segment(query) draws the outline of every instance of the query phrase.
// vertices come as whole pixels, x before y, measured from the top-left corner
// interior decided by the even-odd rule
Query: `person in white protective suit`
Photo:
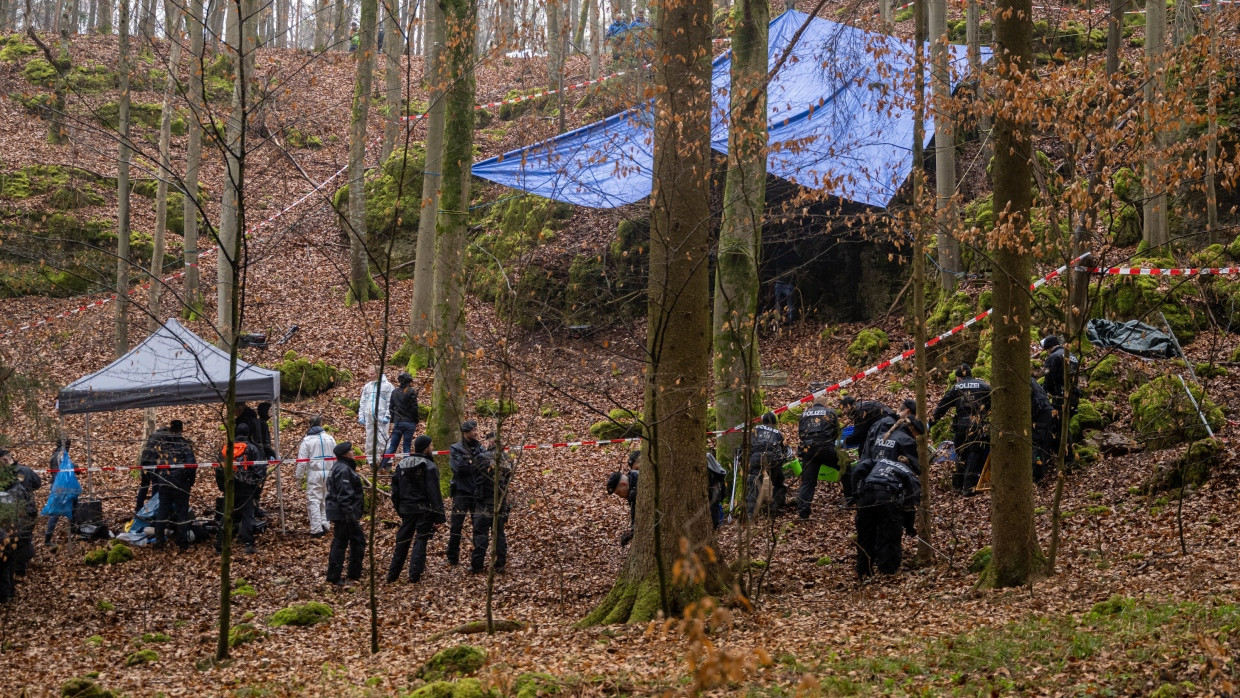
[[[382,374],[382,382],[376,387],[376,381],[370,381],[363,387],[359,401],[359,423],[365,426],[364,451],[368,462],[381,455],[388,442],[390,424],[389,405],[391,396],[395,388],[394,384],[390,382],[385,374]],[[376,388],[379,392],[378,408],[376,411],[375,394]],[[378,451],[377,455],[372,450]]]
[[[310,419],[310,427],[300,444],[295,472],[295,477],[298,482],[303,482],[307,496],[310,534],[316,538],[324,536],[329,530],[329,524],[326,517],[326,501],[328,476],[334,463],[333,453],[336,443],[332,435],[323,429],[321,416],[316,415]]]

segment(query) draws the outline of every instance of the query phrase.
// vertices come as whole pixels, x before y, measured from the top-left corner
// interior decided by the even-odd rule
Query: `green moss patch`
[[[101,688],[94,680],[84,677],[74,677],[61,684],[60,693],[61,698],[115,698],[115,692]]]
[[[607,420],[602,420],[591,425],[590,433],[598,439],[610,439],[633,438],[641,435],[641,426],[639,422],[642,418],[642,413],[620,408],[610,410]]]
[[[246,579],[239,577],[233,583],[233,587],[230,593],[232,598],[243,597],[256,597],[256,590]]]
[[[1128,399],[1133,412],[1132,425],[1140,440],[1144,440],[1149,448],[1157,450],[1192,440],[1206,438],[1206,433],[1199,414],[1192,404],[1179,377],[1172,375],[1161,375],[1141,385]],[[1192,382],[1187,382],[1188,387],[1209,422],[1211,429],[1216,431],[1221,428],[1225,420],[1222,409],[1205,397],[1201,388]]]
[[[511,400],[503,400],[502,402],[494,399],[485,398],[477,400],[474,404],[475,412],[480,416],[496,418],[510,416],[518,412],[517,404]]]
[[[875,328],[861,330],[847,349],[847,358],[850,366],[861,367],[878,359],[889,346],[888,336],[883,330]]]
[[[55,81],[57,77],[57,72],[54,66],[44,58],[39,57],[30,60],[26,65],[22,71],[22,76],[25,80],[33,85],[44,87],[50,87]]]
[[[1198,487],[1208,480],[1214,468],[1222,462],[1222,447],[1219,441],[1212,439],[1204,439],[1193,442],[1180,457],[1167,464],[1158,466],[1146,482],[1143,489],[1148,494],[1165,491],[1178,490],[1183,487]]]
[[[0,37],[0,62],[15,63],[24,57],[38,52],[38,48],[34,45],[25,41],[24,36],[20,34],[15,33]]]
[[[241,645],[257,641],[265,637],[267,634],[259,630],[252,624],[248,623],[241,623],[231,628],[228,637],[228,643],[230,648],[234,648]]]
[[[162,116],[162,104],[155,103],[130,102],[130,119],[131,127],[159,128]],[[102,123],[114,129],[119,128],[119,102],[109,101],[100,106],[95,113],[96,118]]]
[[[436,681],[425,685],[408,694],[406,698],[499,698],[500,694],[497,690],[485,688],[480,680],[469,678],[453,681]]]
[[[127,656],[124,662],[125,667],[131,667],[144,664],[156,662],[159,658],[158,654],[154,650],[144,649],[135,652]]]
[[[273,627],[290,626],[312,626],[327,621],[334,615],[330,606],[324,603],[312,601],[304,604],[295,604],[276,612],[268,621],[268,625]]]
[[[317,395],[330,389],[338,384],[352,380],[352,376],[348,371],[334,367],[321,360],[311,361],[291,350],[285,353],[283,360],[274,367],[280,372],[282,395],[289,399],[295,399],[301,396]]]
[[[84,555],[84,564],[96,566],[120,564],[132,560],[134,556],[133,550],[123,543],[113,542],[108,546],[94,549]]]
[[[472,675],[478,671],[485,664],[487,657],[487,650],[477,647],[464,644],[446,648],[438,652],[419,669],[416,677],[429,681],[436,681]]]

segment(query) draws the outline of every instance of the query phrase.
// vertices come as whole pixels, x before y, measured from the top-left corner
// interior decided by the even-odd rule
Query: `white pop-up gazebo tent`
[[[62,414],[86,414],[89,439],[89,413],[180,405],[222,403],[227,399],[230,369],[229,354],[207,342],[174,319],[169,319],[164,325],[123,356],[102,369],[78,379],[58,392],[57,409]],[[273,445],[279,452],[279,413],[280,375],[278,371],[262,368],[237,359],[236,368],[236,402],[271,401],[274,407]],[[276,480],[282,530],[284,526],[284,511],[280,470],[276,468]]]

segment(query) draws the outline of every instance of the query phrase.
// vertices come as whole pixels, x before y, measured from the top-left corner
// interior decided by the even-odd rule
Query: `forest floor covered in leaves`
[[[89,544],[50,552],[41,546],[15,602],[0,609],[0,688],[4,694],[52,695],[70,678],[92,675],[102,687],[130,695],[279,695],[381,696],[416,687],[418,668],[439,649],[464,641],[490,653],[478,677],[508,693],[521,673],[542,672],[566,695],[657,694],[689,687],[688,641],[675,627],[573,627],[607,593],[625,557],[617,541],[628,525],[627,506],[604,493],[606,475],[623,465],[628,448],[613,446],[521,452],[512,489],[509,570],[495,579],[494,614],[528,624],[526,629],[489,636],[437,635],[485,615],[485,579],[445,565],[445,531],[433,538],[428,569],[420,584],[378,584],[380,653],[369,652],[369,598],[364,584],[337,590],[324,582],[328,540],[308,537],[304,498],[283,467],[288,533],[267,532],[254,553],[234,561],[234,623],[252,623],[262,635],[235,648],[229,662],[212,664],[219,599],[218,559],[208,545],[182,553],[139,548],[130,562],[100,567],[83,564]],[[766,530],[775,547],[753,610],[736,609],[711,639],[745,671],[711,690],[720,695],[989,694],[1052,695],[1223,694],[1237,678],[1240,637],[1240,474],[1230,443],[1208,482],[1184,496],[1140,492],[1155,468],[1171,463],[1185,448],[1110,457],[1066,477],[1061,548],[1055,575],[1022,589],[979,591],[970,564],[989,539],[988,496],[963,499],[951,494],[946,466],[933,470],[935,564],[859,586],[853,568],[853,518],[836,485],[822,485],[809,522],[785,514]],[[323,413],[340,440],[363,438],[350,405],[377,362],[395,353],[407,315],[412,282],[392,281],[388,298],[352,308],[343,306],[345,249],[332,213],[321,201],[253,237],[245,327],[278,336],[295,323],[301,328],[286,347],[243,351],[245,360],[272,366],[286,349],[346,369],[353,375],[322,395],[285,404],[284,454],[291,454],[310,414]],[[639,408],[644,325],[604,327],[584,338],[553,329],[512,329],[486,304],[471,298],[467,312],[471,359],[468,404],[497,397],[500,360],[511,364],[509,442],[550,443],[589,437],[589,426],[615,407]],[[42,414],[19,412],[6,430],[22,463],[41,468],[49,454],[54,389],[113,360],[111,305],[0,340],[6,363],[36,380],[31,389]],[[343,58],[316,70],[280,114],[323,136],[329,147],[297,158],[318,182],[343,164],[351,67]],[[777,406],[807,393],[806,383],[853,375],[843,355],[861,324],[837,326],[827,340],[808,322],[763,341],[763,365],[788,371],[790,385],[768,390],[767,405]],[[69,161],[110,174],[114,147],[101,133],[79,133],[86,146],[67,152],[23,136],[23,129],[44,128],[10,102],[0,99],[0,156],[6,166]],[[95,466],[133,465],[140,449],[142,414],[131,412],[95,418],[91,449]],[[256,174],[258,220],[286,206],[309,188],[290,165],[274,155]],[[159,409],[159,422],[182,418],[202,460],[212,460],[220,445],[219,408]],[[114,531],[127,521],[137,477],[119,472],[90,476]],[[627,212],[579,212],[560,245],[566,255],[594,248]],[[516,60],[480,81],[479,100],[501,98],[512,86],[537,85],[545,71],[538,61]],[[83,300],[32,297],[0,301],[5,329],[73,307]],[[481,150],[489,156],[556,129],[546,119],[529,114],[517,127],[491,130]],[[858,383],[850,393],[894,403],[913,394],[903,366]],[[333,618],[311,628],[268,626],[276,610],[309,600],[331,605]],[[393,543],[395,515],[386,501],[380,505],[375,563],[382,578]],[[1220,360],[1236,348],[1235,336],[1203,336],[1188,351],[1196,361]],[[1037,490],[1037,519],[1042,549],[1049,548],[1053,487]],[[1236,415],[1236,379],[1224,376],[1210,383],[1214,400]],[[195,510],[206,510],[216,495],[212,478],[204,472],[194,492]],[[734,559],[739,526],[727,523],[719,532],[719,554]],[[62,423],[83,466],[83,420],[73,416]],[[1119,412],[1104,431],[1125,432],[1128,422],[1125,394],[1111,394]],[[896,349],[907,336],[895,317],[883,323]],[[74,51],[106,58],[107,45],[85,40]],[[207,188],[219,190],[219,159],[206,164]],[[274,482],[262,502],[278,530]],[[133,312],[130,337],[145,336],[146,317]],[[154,650],[153,661],[126,666],[138,650]],[[0,74],[3,91],[19,89],[12,70]],[[188,326],[208,337],[209,322],[200,319]],[[930,390],[933,403],[945,387],[940,379]],[[215,271],[207,264],[203,282],[210,289]]]

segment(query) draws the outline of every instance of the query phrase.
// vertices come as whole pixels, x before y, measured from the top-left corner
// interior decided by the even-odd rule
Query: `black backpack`
[[[810,447],[819,447],[833,445],[839,435],[839,428],[837,414],[832,410],[828,409],[822,414],[803,414],[798,421],[798,434],[800,445]]]

